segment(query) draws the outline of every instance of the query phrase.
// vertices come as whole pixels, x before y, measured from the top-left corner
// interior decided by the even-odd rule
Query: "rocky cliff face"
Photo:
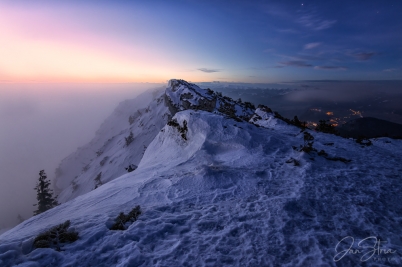
[[[165,97],[166,103],[171,111],[175,113],[179,111],[190,109],[203,110],[211,112],[215,110],[216,106],[216,95],[213,91],[209,90],[202,89],[195,85],[187,82],[183,80],[170,80],[167,88],[165,92]]]
[[[249,120],[254,113],[255,107],[250,103],[246,102],[236,101],[228,97],[223,96],[219,93],[213,91],[209,89],[200,89],[197,85],[189,83],[183,80],[170,80],[169,85],[165,92],[165,99],[170,111],[174,113],[179,111],[191,109],[196,110],[202,110],[245,120]]]

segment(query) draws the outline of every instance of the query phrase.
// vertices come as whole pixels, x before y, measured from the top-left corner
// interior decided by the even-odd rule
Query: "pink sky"
[[[0,82],[107,82],[164,82],[171,78],[185,78],[189,80],[209,80],[211,76],[204,73],[188,70],[188,65],[184,66],[183,61],[175,60],[172,54],[168,52],[169,47],[163,50],[152,44],[152,38],[148,37],[146,33],[147,27],[139,28],[140,34],[138,38],[149,39],[148,44],[142,40],[132,43],[111,35],[106,31],[101,31],[102,27],[120,27],[114,21],[119,16],[113,17],[113,12],[106,12],[100,9],[94,11],[90,10],[61,7],[51,9],[35,7],[23,8],[19,6],[0,5],[0,41],[1,45],[0,54]],[[151,25],[147,30],[153,30]],[[103,19],[108,15],[108,19]],[[142,23],[139,18],[138,23]]]

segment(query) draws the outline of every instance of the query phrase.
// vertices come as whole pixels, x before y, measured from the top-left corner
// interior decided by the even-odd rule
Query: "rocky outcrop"
[[[202,110],[220,114],[238,119],[249,120],[254,113],[254,109],[251,103],[244,103],[240,101],[236,101],[228,97],[222,95],[209,89],[203,89],[194,84],[181,80],[173,79],[169,81],[169,85],[165,92],[165,102],[169,109],[173,115],[179,111],[191,109],[196,110]]]
[[[216,106],[217,96],[212,90],[202,89],[196,85],[187,82],[183,80],[173,79],[169,81],[169,85],[165,92],[165,101],[170,111],[174,114],[179,111],[190,109],[198,110],[202,110],[210,112],[214,111]]]

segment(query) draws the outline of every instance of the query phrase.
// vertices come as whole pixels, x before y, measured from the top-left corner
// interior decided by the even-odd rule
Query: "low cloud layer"
[[[395,68],[390,68],[388,69],[384,69],[383,72],[394,72],[399,70]]]
[[[346,67],[336,66],[315,66],[314,69],[321,70],[347,70],[347,68]]]
[[[311,49],[315,48],[321,45],[321,43],[317,42],[313,43],[309,43],[305,45],[304,44],[304,49],[308,50]]]
[[[54,179],[54,172],[61,160],[92,139],[100,125],[121,101],[133,98],[141,92],[148,88],[154,88],[162,85],[150,84],[90,84],[64,84],[60,85],[48,84],[0,84],[0,120],[1,124],[0,145],[0,167],[2,174],[0,178],[0,229],[15,225],[18,221],[18,213],[25,219],[32,216],[36,198],[35,185],[39,177],[39,171],[44,169],[50,179]]]
[[[310,67],[314,66],[304,61],[294,60],[295,61],[291,61],[279,62],[279,63],[284,66],[303,67]]]
[[[402,81],[301,81],[292,83],[294,85],[298,84],[307,90],[296,91],[293,93],[288,95],[288,100],[299,102],[324,101],[349,102],[364,98],[369,93],[377,92],[381,97],[390,96],[402,96]]]
[[[203,68],[199,68],[198,70],[206,73],[211,73],[220,72],[220,70],[214,69]]]
[[[372,52],[363,52],[365,53],[360,53],[354,54],[354,57],[359,60],[364,61],[371,59],[371,58],[377,54],[378,53]]]

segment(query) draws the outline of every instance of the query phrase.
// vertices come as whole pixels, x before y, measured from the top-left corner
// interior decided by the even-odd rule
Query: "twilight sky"
[[[156,0],[142,1],[97,1],[93,0],[51,1],[3,0],[0,5],[0,82],[164,82],[171,78],[180,78],[192,81],[279,82],[298,80],[363,80],[400,79],[402,75],[402,2],[397,0],[381,1],[321,1],[257,1],[220,0],[212,1],[180,0],[160,1]]]

